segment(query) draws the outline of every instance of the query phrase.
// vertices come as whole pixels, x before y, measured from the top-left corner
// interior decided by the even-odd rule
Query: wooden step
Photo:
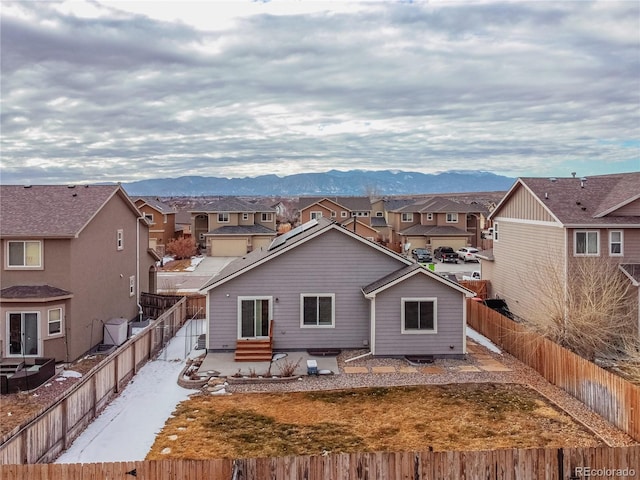
[[[272,346],[271,341],[267,339],[268,340],[238,340],[236,345],[235,356],[235,361],[270,361],[272,357]]]

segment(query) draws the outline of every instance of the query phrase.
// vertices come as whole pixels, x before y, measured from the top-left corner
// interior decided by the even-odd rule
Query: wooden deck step
[[[235,356],[235,361],[270,361],[272,357],[272,345],[270,340],[238,340],[236,345]]]

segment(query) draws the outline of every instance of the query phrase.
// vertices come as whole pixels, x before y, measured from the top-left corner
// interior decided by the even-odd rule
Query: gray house
[[[235,351],[237,360],[269,360],[273,350],[286,351],[313,349],[356,349],[369,348],[373,355],[386,356],[420,355],[459,356],[466,353],[466,297],[474,296],[472,292],[359,235],[327,218],[317,218],[277,238],[268,246],[255,250],[231,263],[204,286],[201,291],[207,295],[208,327],[206,345],[211,352]]]

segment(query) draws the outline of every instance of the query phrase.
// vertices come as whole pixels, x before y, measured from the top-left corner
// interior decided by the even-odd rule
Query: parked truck
[[[472,275],[463,275],[462,277],[463,281],[480,280],[481,278],[481,272],[479,271],[474,271],[470,274]]]
[[[439,261],[443,263],[448,262],[458,263],[458,255],[456,251],[454,251],[452,247],[446,246],[442,246],[434,249],[434,258]]]

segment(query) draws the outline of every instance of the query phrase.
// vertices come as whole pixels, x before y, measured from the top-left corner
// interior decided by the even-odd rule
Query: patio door
[[[271,318],[271,298],[249,298],[245,297],[239,299],[240,307],[239,338],[257,338],[269,336],[269,322]]]
[[[9,343],[8,356],[39,356],[38,325],[38,312],[10,312],[8,315],[8,321],[7,326]]]

